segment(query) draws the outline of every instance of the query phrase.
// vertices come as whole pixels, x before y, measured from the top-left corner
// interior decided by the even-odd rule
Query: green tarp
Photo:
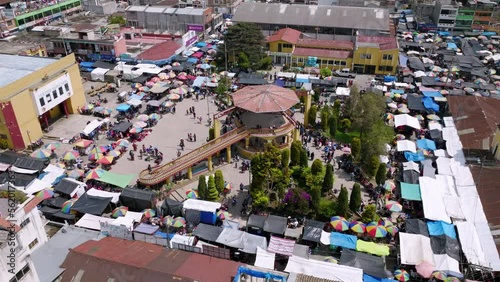
[[[401,191],[403,200],[404,199],[418,201],[422,201],[421,196],[420,188],[419,184],[412,184],[408,183],[400,182]]]
[[[135,176],[131,174],[129,175],[125,175],[117,174],[107,171],[105,172],[104,172],[100,178],[96,179],[98,181],[106,183],[117,186],[117,187],[124,188],[128,185],[129,185]]]
[[[363,252],[375,255],[382,256],[388,256],[389,254],[389,247],[385,245],[379,244],[377,244],[373,242],[368,242],[361,240],[358,239],[356,243],[356,251]]]

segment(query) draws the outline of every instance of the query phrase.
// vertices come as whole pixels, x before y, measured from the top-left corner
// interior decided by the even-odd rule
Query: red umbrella
[[[423,261],[417,265],[416,266],[416,270],[418,274],[424,278],[430,278],[436,266],[431,263],[426,261]]]

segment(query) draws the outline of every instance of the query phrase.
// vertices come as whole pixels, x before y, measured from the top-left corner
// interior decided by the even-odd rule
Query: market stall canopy
[[[94,189],[96,188],[92,188],[88,190],[87,193],[90,196],[94,196],[106,198],[111,198],[111,202],[115,204],[117,204],[121,193],[111,192],[100,190]]]
[[[132,125],[130,122],[126,121],[123,121],[118,124],[112,127],[112,130],[115,131],[124,133],[125,132],[129,130]]]
[[[10,151],[6,151],[1,153],[0,154],[0,163],[12,165],[16,162],[17,159],[24,156],[24,155]]]
[[[321,237],[324,229],[316,227],[312,226],[305,226],[303,230],[302,240],[314,242],[319,243],[321,242]]]
[[[218,203],[207,201],[195,199],[187,199],[187,200],[183,202],[183,208],[187,210],[194,210],[203,212],[207,212],[214,213],[219,209],[220,209],[221,205],[222,204]]]
[[[263,237],[247,233],[242,231],[229,228],[224,228],[215,242],[225,245],[229,247],[235,248],[243,252],[251,254],[255,254],[257,251],[257,246],[263,249],[267,249],[267,241],[265,237]]]
[[[431,245],[430,238],[422,235],[405,233],[399,233],[400,241],[400,250],[401,264],[412,265],[417,265],[423,261],[434,262],[434,254]]]
[[[56,208],[59,210],[61,209],[63,205],[68,199],[63,197],[56,197],[54,198],[50,198],[43,201],[42,204],[43,206],[47,206],[51,207]]]
[[[406,233],[413,234],[417,234],[429,237],[429,232],[428,227],[425,221],[421,219],[406,219],[405,223],[405,227]]]
[[[74,181],[68,178],[64,178],[66,179],[62,179],[54,188],[54,191],[63,194],[68,195],[72,197],[76,194],[83,194],[85,184],[81,182]]]
[[[223,228],[216,226],[200,223],[196,228],[193,233],[193,235],[198,237],[209,242],[215,242],[222,232]]]
[[[98,121],[97,119],[92,121],[88,124],[86,126],[82,131],[82,134],[87,135],[87,136],[95,130],[104,124],[104,123],[109,121],[109,119],[99,120]]]
[[[235,106],[252,112],[259,113],[284,112],[300,102],[296,94],[293,90],[271,85],[266,85],[264,86],[252,86],[243,88],[235,92],[232,96]]]
[[[48,164],[46,160],[39,159],[25,156],[16,159],[15,163],[12,165],[18,168],[29,170],[32,170],[41,171],[45,168],[46,168]]]
[[[110,184],[116,186],[120,188],[126,188],[135,177],[135,175],[131,174],[123,175],[125,174],[118,174],[107,171],[106,171],[97,179],[96,180],[98,181]]]
[[[420,173],[414,170],[404,170],[402,173],[402,182],[410,184],[418,184]],[[406,196],[408,196],[407,194]]]
[[[401,165],[403,165],[403,171],[412,170],[417,171],[415,172],[420,172],[420,167],[418,163],[411,161],[409,162],[405,162]]]
[[[340,261],[340,265],[344,265],[362,269],[364,273],[373,276],[383,278],[391,277],[392,276],[390,272],[386,270],[384,258],[355,251],[347,249],[343,249]]]
[[[402,196],[403,199],[417,201],[422,201],[420,189],[420,187],[418,184],[414,184],[402,182],[400,184]]]
[[[350,88],[342,87],[337,87],[335,94],[335,95],[340,96],[349,96],[350,94]]]
[[[141,105],[142,103],[142,101],[138,99],[131,99],[126,102],[128,105],[136,107]]]
[[[421,128],[418,119],[407,114],[402,114],[398,115],[395,115],[394,118],[394,123],[395,127],[404,126],[408,126],[416,129],[420,129]]]
[[[409,151],[415,153],[416,153],[416,146],[415,142],[408,140],[398,140],[397,143],[397,151],[400,152]]]
[[[180,202],[170,198],[166,198],[163,202],[161,207],[163,215],[181,216],[182,214],[182,206],[183,206],[182,202]],[[124,191],[129,189],[128,188],[124,190]],[[142,191],[144,190],[139,190]]]
[[[148,100],[147,106],[154,107],[159,107],[161,106],[161,102],[157,100],[150,100],[149,102]]]
[[[256,255],[255,264],[253,264],[257,267],[265,268],[274,270],[275,266],[275,258],[276,254],[274,253],[269,252],[264,249],[257,247],[257,251]]]
[[[263,229],[264,227],[265,222],[267,218],[267,216],[258,215],[254,214],[251,214],[247,222],[247,226],[250,227],[258,228],[259,229]]]
[[[274,234],[278,234],[282,235],[285,233],[287,226],[287,222],[288,222],[287,218],[273,215],[269,215],[265,221],[263,230],[266,232]]]
[[[48,183],[39,179],[35,178],[27,185],[25,190],[23,191],[27,194],[30,195],[36,193],[52,186],[51,183]]]
[[[159,94],[163,93],[169,89],[170,88],[162,86],[154,85],[150,90],[150,92],[155,94]]]
[[[18,188],[27,186],[28,185],[36,178],[36,174],[27,174],[13,173],[13,175],[15,179],[12,179],[12,175],[7,172],[4,172],[0,174],[0,183],[3,184],[10,182],[10,184]]]
[[[268,81],[266,79],[258,78],[239,78],[238,81],[239,84],[248,85],[263,85],[268,84]]]
[[[273,236],[271,236],[269,244],[267,251],[273,253],[275,253],[287,256],[292,256],[293,254],[294,249],[295,245],[295,241],[293,240],[286,239],[280,238]]]
[[[91,196],[87,194],[89,193],[85,193],[85,194],[78,198],[71,208],[71,210],[76,211],[80,213],[86,214],[101,215],[109,205],[112,199],[112,198],[108,197],[104,198],[105,197]]]
[[[343,265],[337,265],[329,262],[325,262],[316,260],[312,260],[296,256],[291,256],[288,261],[288,263],[284,271],[287,272],[291,272],[308,275],[328,280],[348,282],[358,282],[363,281],[363,270],[359,268],[352,267]]]
[[[343,248],[346,249],[351,249],[355,250],[356,248],[357,240],[358,240],[357,236],[345,234],[337,232],[331,232],[330,235],[330,245],[334,246],[338,246]]]
[[[148,235],[152,235],[158,231],[159,227],[159,226],[149,224],[145,223],[141,223],[134,229],[134,233],[139,233]]]

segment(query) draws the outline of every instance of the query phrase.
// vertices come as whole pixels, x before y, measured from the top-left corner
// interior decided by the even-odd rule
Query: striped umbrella
[[[108,151],[109,149],[109,147],[107,146],[98,146],[94,147],[91,151],[92,154],[97,153],[103,153]]]
[[[128,211],[128,207],[124,206],[122,206],[115,208],[112,212],[112,216],[113,218],[117,218],[123,216],[125,216]]]
[[[408,274],[406,270],[403,270],[399,269],[394,272],[394,276],[397,281],[405,282],[409,280],[410,279],[410,275]]]
[[[34,151],[30,156],[34,158],[43,159],[47,159],[51,157],[53,152],[47,149],[38,149]]]
[[[117,158],[118,157],[121,155],[121,152],[116,150],[111,150],[113,151],[109,151],[107,155],[110,156]]]
[[[146,209],[142,211],[144,217],[145,216],[147,218],[152,218],[156,216],[156,212],[154,210],[150,209]]]
[[[162,105],[163,105],[163,107],[169,108],[174,106],[175,105],[174,102],[169,101],[165,101]]]
[[[68,151],[64,154],[62,158],[64,159],[62,160],[68,161],[72,160],[76,160],[76,158],[78,158],[80,154],[78,153],[80,152],[73,150],[69,150],[71,151]]]
[[[89,155],[89,161],[96,161],[103,157],[104,155],[101,153],[91,153],[93,154]]]
[[[349,225],[350,230],[351,230],[357,233],[362,233],[366,232],[366,227],[364,223],[356,221],[352,221]]]
[[[44,200],[47,199],[52,198],[54,195],[54,190],[51,188],[47,188],[40,191],[36,194],[36,197],[41,198]]]
[[[448,278],[446,273],[442,271],[434,271],[431,276],[432,277],[438,280],[443,281]]]
[[[101,169],[92,169],[94,170],[90,170],[85,176],[86,181],[87,180],[92,179],[97,179],[101,177],[104,174],[105,170]]]
[[[129,147],[131,143],[129,143],[131,142],[125,139],[121,139],[115,142],[116,147],[117,146],[119,146],[127,148]]]
[[[387,232],[394,236],[398,231],[399,233],[399,229],[396,226],[392,225],[386,227]]]
[[[197,199],[198,197],[198,192],[195,190],[189,189],[191,190],[187,190],[186,193],[187,198],[192,199]]]
[[[158,113],[154,113],[150,115],[149,114],[149,119],[153,120],[157,120],[161,119],[161,115],[157,114]]]
[[[427,118],[430,120],[440,120],[442,119],[438,116],[434,114],[431,114],[427,115]]]
[[[344,218],[340,216],[334,216],[333,218],[332,216],[330,223],[333,228],[338,231],[345,231],[349,229],[349,222]]]
[[[217,217],[222,220],[228,219],[229,217],[229,212],[223,210],[219,210],[221,211],[217,212]]]
[[[109,165],[113,163],[114,157],[112,156],[105,156],[101,157],[101,158],[97,160],[97,163],[105,165]]]
[[[424,121],[424,117],[421,115],[417,115],[414,117],[418,119],[416,120],[423,121]]]
[[[326,262],[335,263],[333,264],[338,264],[338,260],[330,256],[329,257],[325,257],[323,261]]]
[[[167,97],[167,99],[172,100],[178,100],[180,99],[180,95],[175,93],[171,93],[173,94],[169,94]]]
[[[408,108],[404,107],[402,108],[398,108],[398,112],[404,114],[406,114],[410,112],[410,110]]]
[[[172,226],[172,225],[174,221],[173,217],[171,216],[167,216],[163,218],[163,224],[164,224],[168,226]]]
[[[61,143],[57,142],[53,142],[53,143],[48,144],[44,147],[47,149],[53,151],[57,149],[61,146]]]
[[[83,170],[77,169],[73,169],[75,170],[72,170],[68,172],[67,173],[68,177],[75,179],[79,178],[83,176],[84,176],[85,172]]]
[[[387,205],[386,203],[386,207],[389,211],[396,212],[401,212],[403,207],[402,206],[402,205],[397,202],[393,201],[390,201]]]
[[[394,119],[394,115],[390,113],[386,113],[384,116],[385,119],[388,120]]]
[[[61,211],[64,213],[69,214],[71,212],[71,208],[76,201],[77,200],[72,199],[70,200],[69,200],[63,203],[62,208],[61,206]]]
[[[367,234],[375,238],[381,238],[386,236],[387,234],[387,232],[384,226],[379,225],[378,222],[372,222],[368,224],[367,223],[366,230]]]
[[[177,228],[184,227],[186,224],[186,220],[182,217],[178,217],[174,218],[174,220],[172,224],[172,226]]]
[[[53,165],[57,167],[59,168],[64,169],[66,168],[66,165],[63,163],[57,163]]]
[[[448,282],[461,282],[461,280],[459,278],[455,277],[448,277],[443,281]]]
[[[140,115],[136,118],[140,121],[145,122],[149,120],[149,116],[145,114],[142,114]]]
[[[74,143],[74,146],[81,148],[86,148],[92,144],[93,142],[89,140],[83,139],[79,140],[78,142]]]
[[[388,180],[384,182],[383,188],[387,191],[391,191],[395,189],[395,186],[393,182],[389,180]]]
[[[143,131],[144,130],[140,127],[134,127],[128,132],[135,134],[135,133],[139,133]]]
[[[382,218],[378,221],[378,225],[380,225],[384,227],[392,226],[393,224],[390,220],[384,217]]]

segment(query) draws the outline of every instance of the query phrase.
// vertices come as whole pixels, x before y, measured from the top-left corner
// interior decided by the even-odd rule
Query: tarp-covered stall
[[[132,174],[125,174],[127,175],[122,174],[118,174],[107,171],[106,171],[97,179],[96,180],[98,181],[113,185],[120,188],[124,188],[128,186],[135,176]]]
[[[62,194],[68,195],[72,197],[76,194],[79,196],[83,195],[85,191],[85,183],[80,182],[73,180],[69,178],[64,178],[66,179],[63,179],[54,187],[54,191],[59,193]]]
[[[356,250],[359,252],[363,252],[379,256],[388,256],[390,252],[388,245],[378,244],[374,242],[369,242],[361,240],[357,240],[356,245]]]
[[[15,163],[12,165],[15,167],[27,170],[32,170],[41,172],[44,168],[46,168],[49,164],[47,160],[39,159],[26,156],[22,157],[20,157],[16,159]]]
[[[257,246],[263,249],[267,249],[267,241],[265,237],[254,235],[238,230],[228,228],[224,228],[219,236],[216,241],[216,242],[242,251],[246,253],[255,254],[257,251]]]
[[[421,195],[422,199],[423,207],[425,218],[433,220],[440,220],[449,223],[451,223],[450,217],[447,214],[443,198],[444,192],[444,187],[441,186],[437,180],[431,177],[420,177],[419,179]]]
[[[408,140],[398,140],[397,143],[397,151],[400,152],[409,151],[415,153],[416,153],[416,146],[415,142]]]
[[[91,196],[85,193],[75,202],[71,208],[72,211],[76,211],[80,213],[87,214],[91,214],[100,216],[106,209],[109,205],[112,199],[111,197],[107,197],[107,198],[95,196]]]
[[[182,202],[180,202],[170,198],[166,198],[163,202],[161,207],[163,216],[164,215],[170,215],[175,217],[180,216],[182,216],[182,206],[183,206]]]
[[[100,68],[95,68],[91,73],[91,77],[92,81],[100,81],[104,82],[105,80],[105,75],[109,70],[110,69]]]
[[[266,220],[267,220],[267,216],[258,215],[254,214],[251,214],[247,222],[247,227],[255,228],[260,229],[264,229],[264,225]]]
[[[287,218],[278,216],[270,215],[269,215],[266,220],[264,224],[264,231],[269,233],[282,235],[285,233],[287,226]]]
[[[451,238],[446,235],[442,235],[438,236],[430,236],[431,247],[433,251],[434,254],[445,254],[452,258],[456,260],[460,260],[460,254],[459,256],[460,250],[460,249],[458,241],[459,240]]]
[[[257,251],[255,263],[255,266],[269,269],[274,270],[275,266],[275,253],[273,253],[269,252],[264,249],[257,247]]]
[[[431,236],[429,234],[427,223],[423,220],[419,219],[406,219],[405,222],[405,229],[406,233],[413,234],[422,235],[427,237]]]
[[[311,260],[303,258],[296,256],[291,256],[288,261],[287,267],[285,268],[285,272],[292,272],[316,277],[324,279],[336,281],[351,282],[358,282],[363,281],[363,269],[342,265],[337,265],[329,262],[325,262],[316,260]]]
[[[223,229],[223,228],[216,226],[200,223],[196,228],[193,233],[193,235],[198,237],[199,238],[209,242],[216,242],[217,239],[220,235]]]
[[[292,256],[293,254],[294,249],[295,245],[295,241],[293,240],[286,239],[280,238],[273,236],[271,236],[269,244],[267,251],[269,252],[281,254],[287,256]]]
[[[127,206],[131,211],[141,211],[147,209],[154,208],[155,204],[156,194],[152,191],[143,190],[134,188],[125,188],[122,192],[120,196],[120,202],[123,206]]]
[[[117,204],[121,193],[111,192],[100,190],[94,189],[96,188],[92,188],[88,190],[87,193],[90,196],[94,196],[107,198],[111,198],[111,202],[115,204]]]
[[[385,263],[384,258],[362,253],[347,249],[344,249],[342,253],[340,261],[340,265],[344,265],[362,269],[364,273],[373,276],[382,278],[386,278],[390,276],[390,272],[386,271],[385,267]]]
[[[351,249],[355,250],[356,248],[357,240],[358,240],[356,236],[352,235],[344,234],[336,232],[331,232],[330,235],[330,245],[335,246],[341,247],[347,249]]]
[[[415,129],[420,129],[421,127],[419,122],[417,118],[414,117],[407,114],[401,114],[399,115],[395,115],[394,118],[394,126],[397,127],[403,126],[407,126],[411,127]]]
[[[196,225],[201,222],[208,224],[215,224],[217,218],[216,214],[217,210],[221,208],[221,204],[213,202],[200,200],[196,199],[187,199],[183,204],[183,208],[185,211],[185,216],[187,221]]]
[[[420,187],[418,184],[413,184],[404,182],[400,182],[401,192],[403,200],[404,199],[416,201],[420,201],[422,200],[421,196]]]
[[[417,265],[423,261],[433,262],[434,254],[432,250],[430,238],[422,235],[412,234],[400,232],[399,234],[400,240],[400,254],[401,264],[413,265]]]

